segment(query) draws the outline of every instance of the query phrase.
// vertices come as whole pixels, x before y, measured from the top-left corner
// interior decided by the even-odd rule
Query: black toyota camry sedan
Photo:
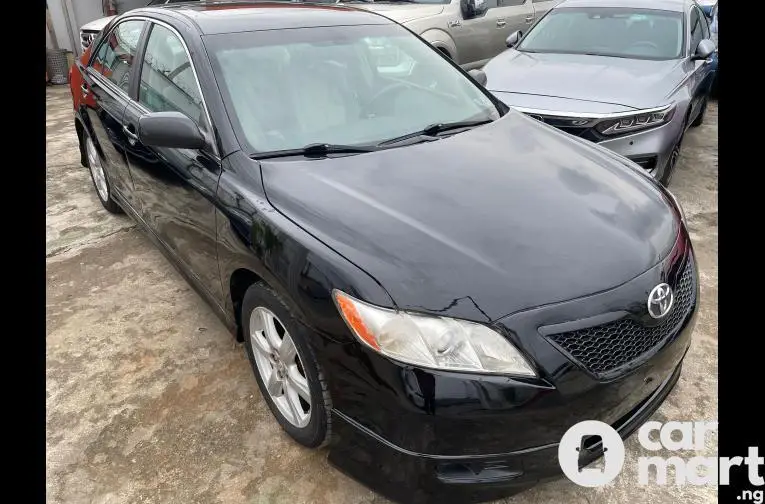
[[[566,429],[583,420],[602,420],[627,437],[658,408],[677,381],[695,320],[698,295],[697,270],[682,211],[672,196],[627,159],[510,110],[479,85],[481,72],[467,73],[411,32],[383,16],[349,7],[285,3],[187,5],[139,9],[113,19],[76,69],[81,83],[74,88],[75,122],[84,164],[90,169],[96,195],[110,212],[125,211],[170,258],[244,344],[259,388],[276,420],[293,439],[308,447],[328,446],[332,464],[397,501],[475,501],[506,495],[560,474],[556,446]],[[579,462],[586,464],[602,455],[598,440],[585,440]]]

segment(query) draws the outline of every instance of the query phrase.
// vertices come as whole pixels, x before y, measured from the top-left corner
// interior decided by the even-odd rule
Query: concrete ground
[[[258,391],[244,351],[181,276],[127,218],[107,214],[98,203],[87,169],[80,166],[68,87],[47,88],[47,342],[47,502],[52,503],[347,503],[382,503],[388,501],[330,467],[325,452],[306,450],[290,440],[279,428]],[[659,420],[717,420],[717,106],[710,104],[705,125],[688,133],[681,161],[671,187],[685,208],[694,240],[701,276],[701,310],[692,345],[678,386],[654,417]],[[635,503],[670,504],[716,502],[716,487],[638,487],[635,458],[642,453],[634,437],[627,444],[626,467],[613,485],[596,490],[583,488],[563,480],[547,484],[505,500],[509,503]],[[716,456],[717,438],[712,435],[702,456]]]

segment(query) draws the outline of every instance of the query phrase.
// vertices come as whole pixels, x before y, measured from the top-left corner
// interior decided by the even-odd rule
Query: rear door
[[[512,33],[516,31],[520,31],[525,32],[533,21],[534,17],[534,9],[532,5],[532,0],[498,0],[498,4],[496,22],[496,31],[493,39],[494,53],[491,58],[507,49],[506,42],[507,37]]]
[[[141,143],[137,135],[140,116],[153,112],[181,112],[193,120],[206,135],[212,137],[212,127],[204,102],[191,56],[179,32],[169,25],[152,21],[147,37],[137,85],[133,90],[133,97],[125,113],[123,125],[128,137],[127,157],[137,194],[141,202],[143,220],[193,278],[210,296],[221,304],[223,299],[217,260],[216,206],[214,202],[221,169],[220,160],[213,147],[198,149],[179,149],[148,146]]]
[[[102,39],[85,71],[82,92],[87,117],[90,124],[90,131],[103,162],[106,174],[114,190],[131,206],[135,206],[134,189],[125,157],[125,148],[127,144],[127,137],[122,128],[123,115],[129,100],[128,92],[130,80],[135,68],[134,61],[146,22],[142,20],[129,19],[119,23]]]

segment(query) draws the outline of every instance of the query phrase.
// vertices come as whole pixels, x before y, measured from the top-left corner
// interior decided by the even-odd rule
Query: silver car
[[[379,13],[403,25],[418,35],[466,69],[480,68],[489,60],[506,49],[506,39],[512,32],[525,30],[561,0],[341,0],[341,3],[353,4],[354,6]]]
[[[632,160],[666,185],[672,176],[686,129],[703,123],[713,73],[710,65],[715,50],[707,19],[693,0],[564,0],[537,22],[526,34],[513,33],[507,39],[509,49],[490,61],[483,69],[486,75],[486,87],[507,104],[567,133],[598,143]]]

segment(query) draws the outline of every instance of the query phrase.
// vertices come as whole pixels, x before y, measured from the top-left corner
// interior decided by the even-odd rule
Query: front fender
[[[218,186],[218,199],[219,203],[217,219],[218,257],[221,279],[225,293],[227,314],[236,319],[235,301],[232,297],[231,280],[239,270],[246,270],[254,274],[289,301],[301,322],[321,336],[343,343],[353,341],[334,304],[332,290],[337,288],[367,302],[390,308],[395,307],[389,295],[375,279],[290,220],[271,206],[264,191],[258,165],[239,151],[226,158]]]
[[[427,30],[420,35],[427,42],[438,49],[447,53],[452,60],[459,63],[459,54],[455,43],[451,36],[445,31],[439,28],[433,28]]]

